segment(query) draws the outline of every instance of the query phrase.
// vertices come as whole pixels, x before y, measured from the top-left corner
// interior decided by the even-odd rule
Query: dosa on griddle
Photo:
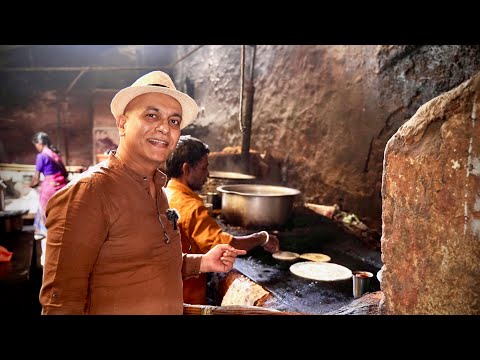
[[[290,271],[297,276],[309,279],[320,281],[335,281],[344,280],[348,279],[352,277],[352,271],[344,266],[332,263],[324,262],[314,262],[307,261],[303,262],[296,263],[290,266]]]
[[[274,254],[273,252],[272,257],[277,260],[281,260],[292,261],[298,258],[299,258],[300,255],[298,253],[287,251],[280,251],[275,253]]]
[[[300,255],[300,258],[312,261],[319,262],[328,262],[331,260],[330,256],[324,254],[318,253],[304,253]]]

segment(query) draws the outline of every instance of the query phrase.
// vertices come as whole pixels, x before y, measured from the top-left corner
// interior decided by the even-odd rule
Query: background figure
[[[31,140],[39,153],[36,156],[36,171],[29,186],[34,187],[40,185],[40,174],[43,173],[44,179],[41,183],[39,191],[39,207],[34,220],[35,234],[36,240],[47,236],[47,231],[45,224],[45,211],[48,200],[52,197],[52,195],[67,184],[68,173],[62,161],[59,150],[52,144],[47,133],[43,132],[37,132]]]
[[[219,224],[209,214],[202,200],[196,192],[201,190],[209,175],[208,166],[208,155],[210,151],[207,144],[196,138],[189,135],[180,136],[175,150],[168,158],[166,162],[166,171],[170,179],[165,190],[169,202],[169,206],[176,209],[179,214],[178,224],[181,232],[182,250],[187,253],[202,254],[207,252],[214,246],[220,244],[229,244],[235,248],[247,251],[257,246],[262,246],[267,252],[274,253],[279,251],[279,241],[276,236],[263,231],[244,236],[235,236],[223,231]],[[197,278],[184,279],[183,288],[184,302],[190,304],[205,305],[206,301],[207,280],[206,274],[202,274]]]

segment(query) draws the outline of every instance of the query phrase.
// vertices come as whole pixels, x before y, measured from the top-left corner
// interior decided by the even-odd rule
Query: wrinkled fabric
[[[182,249],[184,253],[202,254],[208,252],[211,248],[218,244],[230,244],[234,236],[223,231],[214,218],[209,215],[202,199],[193,191],[187,186],[175,179],[170,179],[165,190],[170,206],[178,211],[180,216],[178,223],[180,229],[182,245]],[[184,289],[183,291],[185,303],[202,305],[206,303],[206,275],[202,274],[198,277],[184,280]]]
[[[173,229],[173,224],[165,217],[168,204],[163,189],[167,177],[159,170],[155,173],[156,202],[150,197],[147,178],[131,170],[111,152],[108,159],[92,167],[52,196],[47,206],[47,237],[43,283],[40,294],[43,314],[183,314],[182,277],[198,276],[200,265],[200,256],[182,254],[179,231]]]

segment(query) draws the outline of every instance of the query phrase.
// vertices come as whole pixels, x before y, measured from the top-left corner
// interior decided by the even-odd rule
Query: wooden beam
[[[43,72],[41,71],[53,72],[57,71],[59,72],[63,71],[67,72],[86,71],[106,71],[129,70],[135,70],[152,69],[150,70],[158,69],[158,66],[154,67],[150,66],[121,67],[98,66],[89,66],[85,67],[0,67],[0,71],[7,72],[19,72],[23,71],[28,72]]]

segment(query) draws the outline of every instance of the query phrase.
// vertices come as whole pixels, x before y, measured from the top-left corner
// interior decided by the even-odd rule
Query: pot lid
[[[218,171],[209,171],[209,177],[212,178],[229,179],[236,180],[240,180],[255,179],[256,177],[252,175],[234,172]]]

